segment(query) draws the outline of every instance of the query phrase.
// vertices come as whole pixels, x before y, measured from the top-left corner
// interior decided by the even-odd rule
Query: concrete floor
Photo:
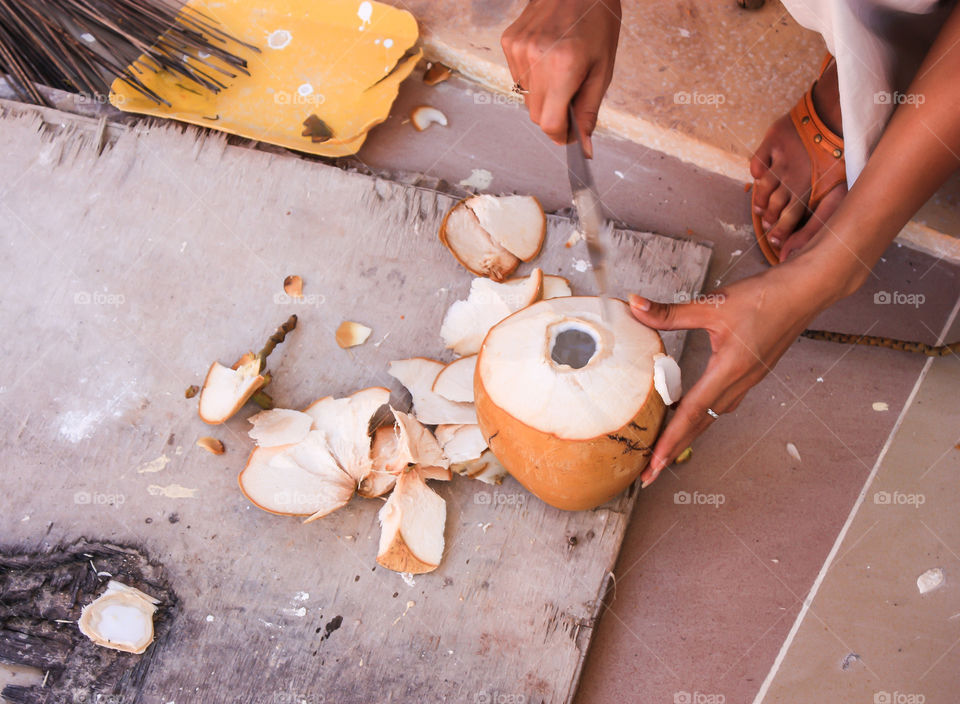
[[[622,1],[623,20],[614,76],[601,112],[601,123],[613,131],[687,161],[736,178],[747,178],[746,159],[758,145],[771,122],[789,110],[810,84],[827,49],[820,36],[797,25],[778,0],[769,0],[757,11],[742,11],[735,1],[662,3],[656,0]],[[436,53],[487,84],[505,89],[511,82],[500,45],[501,32],[521,13],[526,0],[474,1],[468,4],[427,0],[387,0],[412,12],[418,19],[429,54]],[[957,206],[960,201],[960,175],[955,175],[917,215],[915,221],[952,237],[960,236]]]
[[[616,584],[587,658],[576,702],[582,704],[618,701],[682,701],[683,692],[722,695],[728,704],[753,701],[921,373],[927,359],[893,351],[800,340],[739,407],[695,443],[693,460],[641,493],[616,570]],[[562,150],[541,136],[520,108],[455,79],[430,89],[413,79],[404,86],[389,121],[373,132],[355,161],[376,172],[419,172],[454,189],[477,168],[493,174],[488,191],[534,193],[549,210],[567,207],[569,196]],[[710,174],[636,144],[599,137],[593,166],[605,204],[614,217],[634,228],[712,241],[716,250],[708,279],[714,285],[748,276],[766,266],[753,241],[744,184]],[[902,247],[892,246],[863,290],[821,315],[814,327],[935,342],[960,296],[960,269]],[[411,107],[424,102],[438,106],[449,116],[450,126],[417,133],[405,121]],[[692,333],[682,363],[686,380],[694,379],[709,357],[706,335]],[[923,294],[924,304],[917,306],[875,304],[875,295],[884,291]],[[678,504],[677,491],[723,496],[721,506]],[[788,441],[798,448],[802,461],[793,460],[785,448]],[[945,692],[926,690],[927,702],[940,701]],[[790,696],[776,701],[806,701]]]

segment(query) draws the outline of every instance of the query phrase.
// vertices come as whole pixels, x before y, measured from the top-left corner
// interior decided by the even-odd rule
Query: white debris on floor
[[[925,594],[938,588],[943,585],[945,578],[942,568],[936,567],[926,571],[917,578],[917,586],[920,594]]]

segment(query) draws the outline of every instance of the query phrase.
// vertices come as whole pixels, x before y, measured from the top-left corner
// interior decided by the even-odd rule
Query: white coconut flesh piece
[[[540,269],[534,269],[530,276],[525,278],[522,283],[498,283],[482,278],[473,279],[468,299],[454,302],[447,311],[441,327],[441,336],[446,347],[463,356],[478,353],[485,337],[491,328],[505,318],[539,300],[542,293],[543,274]]]
[[[394,422],[380,427],[373,434],[370,453],[371,461],[371,469],[361,480],[358,487],[358,494],[367,498],[375,498],[383,495],[391,490],[395,485],[397,474],[406,466],[403,459],[397,460],[399,436]]]
[[[80,631],[92,641],[98,645],[116,650],[138,654],[143,653],[153,640],[154,636],[153,618],[158,600],[137,589],[111,579],[105,592],[95,600],[83,608],[78,624]]]
[[[478,458],[464,462],[459,462],[451,465],[450,469],[454,473],[494,485],[499,485],[509,473],[505,467],[500,463],[491,450],[487,449]]]
[[[569,281],[564,277],[553,275],[543,275],[543,286],[542,299],[545,300],[554,298],[572,296],[572,291]]]
[[[394,466],[407,465],[416,465],[422,468],[435,467],[446,470],[450,465],[437,439],[427,428],[412,415],[394,409],[394,416],[396,420],[397,442],[397,451],[393,462]]]
[[[436,438],[442,448],[444,456],[451,464],[471,461],[479,458],[487,448],[487,442],[478,424],[467,424],[465,425],[454,425],[438,426],[436,430]]]
[[[420,422],[431,425],[455,423],[476,423],[475,409],[472,404],[454,402],[432,391],[433,384],[445,365],[439,362],[424,358],[411,358],[411,359],[391,361],[387,372],[395,378],[410,392],[413,403],[413,413]]]
[[[321,431],[325,434],[330,450],[342,469],[353,477],[357,486],[372,469],[371,450],[371,439],[368,432],[370,420],[382,406],[389,403],[390,391],[383,387],[372,387],[356,392],[345,398],[326,397],[315,402],[304,411],[312,420],[312,429]]]
[[[383,567],[399,572],[417,574],[433,571],[439,564],[443,556],[446,510],[445,501],[431,489],[427,485],[417,468],[400,473],[394,490],[380,511],[379,516],[382,530],[379,543],[377,562]]]
[[[410,116],[411,123],[418,131],[422,131],[434,124],[438,124],[442,126],[448,126],[448,120],[444,113],[435,107],[422,105],[413,109]]]
[[[449,467],[446,468],[434,466],[427,466],[425,467],[418,467],[419,470],[423,479],[429,480],[451,481],[453,474]]]
[[[481,225],[473,211],[460,201],[444,218],[440,231],[440,239],[460,263],[473,274],[501,281],[512,274],[520,263],[520,259],[494,241]]]
[[[515,195],[502,196],[480,195],[465,200],[465,204],[476,216],[482,229],[486,232],[492,241],[523,261],[529,261],[539,253],[545,237],[546,229],[546,221],[544,213],[537,199],[531,196]]]
[[[306,413],[289,409],[273,409],[261,411],[248,419],[253,426],[247,433],[260,447],[271,447],[298,443],[305,438],[311,429],[313,419]]]
[[[378,470],[371,470],[361,482],[356,493],[365,498],[377,498],[384,495],[394,488],[397,476],[395,473]]]
[[[473,354],[456,360],[446,365],[437,376],[432,387],[432,391],[452,401],[463,403],[473,403],[474,399],[473,385],[477,356]]]
[[[372,329],[360,323],[352,321],[344,321],[338,328],[335,334],[335,338],[337,343],[341,348],[345,349],[363,344],[369,337],[372,332]]]
[[[680,399],[683,393],[682,388],[681,371],[677,362],[670,356],[663,354],[654,356],[654,385],[666,406],[671,405]]]
[[[304,440],[294,445],[255,449],[238,479],[241,490],[250,501],[265,511],[282,515],[309,516],[308,520],[319,518],[345,505],[351,498],[356,487],[356,481],[341,469],[327,446],[324,434],[320,431],[310,431]]]
[[[543,301],[512,316],[491,330],[478,363],[477,371],[492,402],[518,421],[538,430],[566,440],[586,440],[614,432],[631,421],[645,404],[653,388],[654,355],[663,354],[659,334],[636,321],[623,301],[612,301],[610,322],[603,321],[599,299],[584,297],[565,297]]]
[[[259,358],[254,358],[232,369],[215,361],[211,366],[206,377],[200,394],[198,410],[201,419],[208,424],[221,424],[234,415],[265,382],[264,377],[259,373],[260,363]]]

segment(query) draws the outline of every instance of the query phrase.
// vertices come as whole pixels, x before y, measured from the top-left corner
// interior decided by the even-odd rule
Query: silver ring
[[[714,419],[719,419],[720,415],[712,409],[707,407],[706,412],[706,413]]]
[[[511,92],[521,95],[525,95],[529,93],[529,91],[523,88],[519,83],[520,82],[515,82],[511,88]]]

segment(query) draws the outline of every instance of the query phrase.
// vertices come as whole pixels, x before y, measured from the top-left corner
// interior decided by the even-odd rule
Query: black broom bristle
[[[259,52],[258,48],[232,36],[218,27],[216,20],[175,0],[0,0],[0,73],[6,73],[8,82],[21,100],[38,104],[47,104],[35,84],[91,95],[101,99],[106,95],[113,80],[118,78],[154,102],[169,105],[168,101],[145,85],[140,78],[147,71],[168,70],[181,80],[180,86],[196,92],[206,89],[215,93],[226,87],[225,81],[241,73],[248,75],[247,60],[230,50],[238,48]]]

